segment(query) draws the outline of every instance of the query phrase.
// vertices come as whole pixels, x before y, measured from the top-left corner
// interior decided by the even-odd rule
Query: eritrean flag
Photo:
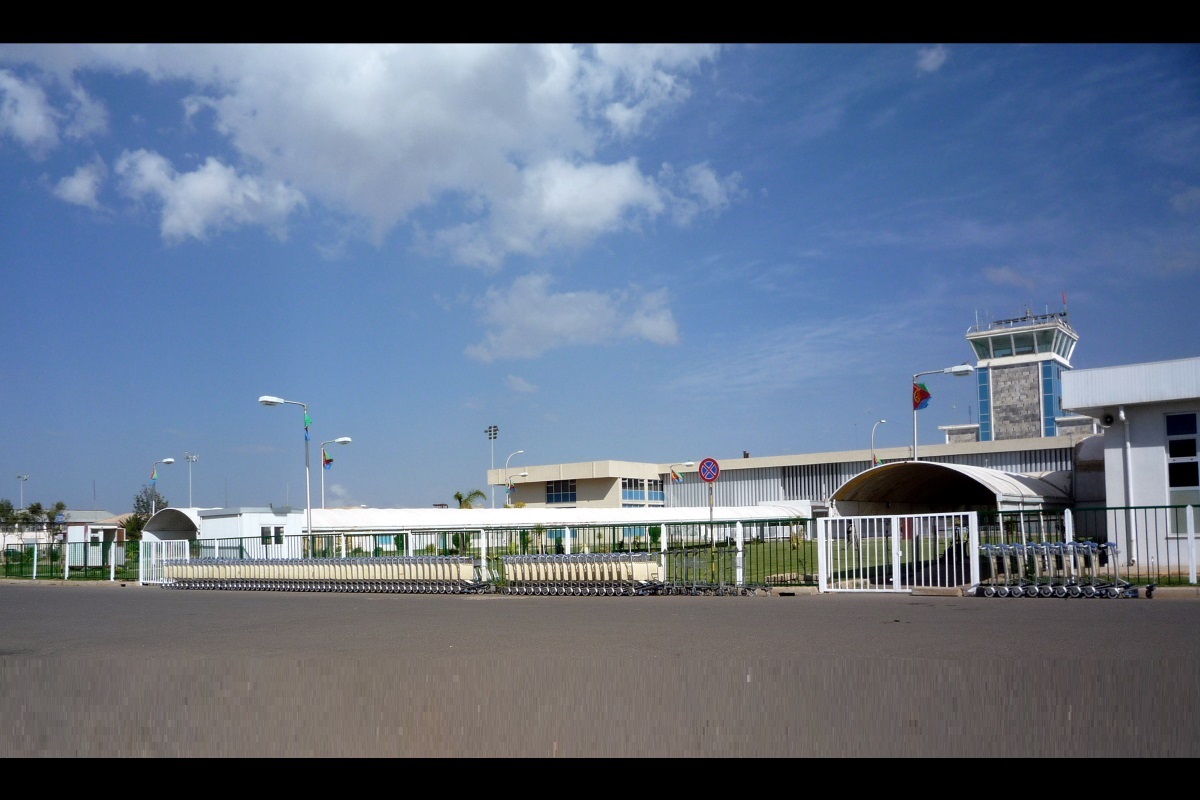
[[[670,471],[670,478],[672,482],[678,483],[683,482],[682,477],[672,469]]]
[[[152,468],[152,473],[150,479],[151,484],[155,484],[157,479],[157,471],[156,466]]]
[[[913,383],[913,407],[914,411],[924,409],[928,406],[931,394],[923,383]]]
[[[327,455],[326,451],[322,448],[322,455],[323,465],[324,469],[329,470],[333,462],[333,459]]]

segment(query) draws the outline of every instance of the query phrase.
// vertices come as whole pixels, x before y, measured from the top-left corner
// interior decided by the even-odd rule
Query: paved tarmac
[[[1200,757],[1200,601],[1167,596],[1133,599],[1016,599],[868,594],[725,597],[546,597],[197,591],[119,584],[0,583],[0,752],[9,757],[504,757],[531,758],[660,757]]]

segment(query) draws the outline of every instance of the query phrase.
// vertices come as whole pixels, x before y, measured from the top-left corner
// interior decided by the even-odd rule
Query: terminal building
[[[1050,480],[1073,502],[1103,501],[1103,454],[1098,443],[1084,444],[1101,430],[1096,418],[1065,412],[1062,403],[1063,375],[1071,370],[1071,358],[1079,338],[1064,311],[975,324],[965,336],[976,357],[973,367],[954,368],[956,373],[970,373],[977,383],[978,423],[943,426],[945,443],[920,446],[920,461],[984,469]],[[531,508],[637,508],[709,506],[709,484],[702,479],[697,463],[653,463],[603,460],[522,467],[518,478],[498,469],[488,471],[488,484],[503,489],[509,502]],[[853,478],[877,466],[914,460],[912,446],[865,450],[728,459],[720,461],[720,481],[713,485],[715,505],[730,507],[767,505],[796,507],[808,516],[829,515],[836,490]],[[1094,461],[1101,474],[1088,480]]]

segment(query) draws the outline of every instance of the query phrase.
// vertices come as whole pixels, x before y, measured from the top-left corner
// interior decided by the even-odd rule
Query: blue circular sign
[[[713,482],[718,478],[720,470],[719,466],[716,460],[712,458],[706,458],[699,464],[699,474],[702,480],[709,483]]]

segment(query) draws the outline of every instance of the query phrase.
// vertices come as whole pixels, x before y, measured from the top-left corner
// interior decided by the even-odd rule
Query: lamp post
[[[185,459],[189,465],[189,501],[188,506],[193,508],[192,493],[192,464],[198,460],[198,455],[185,451]]]
[[[509,453],[509,457],[504,459],[504,473],[505,477],[504,482],[504,486],[509,486],[509,481],[508,477],[509,471],[509,462],[512,461],[512,457],[521,455],[525,451],[521,450],[515,450]],[[529,473],[525,474],[529,476]]]
[[[350,444],[352,440],[351,437],[339,437],[339,438],[321,443],[322,453],[321,494],[322,509],[325,509],[325,488],[324,473],[326,468],[324,452],[325,445],[335,443],[342,445]]]
[[[23,495],[23,488],[25,483],[29,480],[30,476],[27,474],[17,474],[17,478],[19,482],[20,492],[20,510],[24,510]]]
[[[695,462],[691,461],[679,463],[669,465],[669,470],[668,481],[671,483],[675,483],[671,477],[672,474],[674,474],[673,467],[676,466],[687,467],[689,468],[693,466]]]
[[[306,535],[311,536],[312,532],[311,519],[311,492],[310,469],[310,437],[308,429],[311,423],[306,404],[301,402],[287,400],[272,396],[263,396],[259,398],[259,403],[265,406],[275,406],[285,404],[292,404],[302,407],[304,416],[305,438],[306,500],[306,524],[307,528]]]
[[[512,481],[514,477],[519,477],[523,478],[528,477],[528,471],[524,471],[515,475],[510,475],[506,477],[506,493],[508,498],[505,504],[506,508],[512,506],[512,494],[516,488]]]
[[[151,494],[152,506],[151,518],[156,512],[157,488],[156,490],[157,472],[156,468],[158,464],[170,465],[174,463],[174,459],[170,457],[155,462],[152,468],[151,485],[152,490]]]
[[[871,446],[872,468],[878,464],[875,453],[875,431],[878,425],[886,423],[886,419],[881,419],[873,424],[871,435]]]
[[[492,425],[484,430],[489,439],[491,452],[490,469],[494,471],[494,442],[498,435],[498,426]],[[494,485],[490,485],[491,501],[491,506],[494,510]]]
[[[917,413],[919,402],[916,397],[917,379],[922,376],[936,374],[949,374],[957,376],[964,376],[973,373],[974,367],[968,364],[962,364],[943,369],[917,373],[913,377],[913,454],[913,461],[918,461],[917,446]]]

